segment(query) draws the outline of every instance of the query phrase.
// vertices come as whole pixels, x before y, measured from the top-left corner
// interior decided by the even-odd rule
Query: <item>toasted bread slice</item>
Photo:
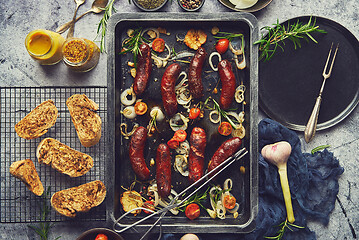
[[[45,134],[48,130],[48,129],[54,125],[57,119],[58,114],[58,110],[51,99],[43,102],[34,109],[15,125],[15,130],[20,137],[26,139],[32,139],[37,138]]]
[[[92,208],[97,206],[101,204],[105,198],[106,194],[106,188],[102,181],[97,180],[79,186],[59,191],[53,194],[51,198],[51,204],[54,209],[59,213],[65,216],[70,217],[75,217],[78,212],[87,212]]]
[[[98,143],[101,137],[101,119],[95,111],[99,108],[97,104],[93,101],[88,98],[85,94],[75,94],[67,99],[66,104],[68,107],[71,117],[79,138],[82,145],[86,147],[90,147]]]
[[[44,193],[44,188],[36,170],[35,166],[32,160],[28,159],[26,159],[24,160],[17,161],[11,164],[10,169],[10,174],[19,179],[26,185],[28,189],[34,193],[35,195],[40,196]]]
[[[88,155],[73,149],[55,139],[51,138],[45,138],[38,145],[36,153],[39,163],[43,163],[47,165],[51,165],[56,170],[71,177],[78,177],[83,175],[89,171],[93,166],[93,161],[92,157]]]

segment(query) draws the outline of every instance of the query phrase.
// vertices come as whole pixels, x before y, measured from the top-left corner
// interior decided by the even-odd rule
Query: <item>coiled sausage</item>
[[[177,111],[177,101],[175,91],[175,84],[178,77],[180,73],[181,69],[180,65],[178,63],[174,63],[169,66],[166,69],[162,78],[161,85],[161,92],[163,104],[166,114],[170,117],[174,115]]]
[[[136,75],[134,81],[133,87],[134,93],[138,96],[142,94],[145,90],[147,86],[150,75],[152,71],[152,67],[151,50],[149,45],[145,43],[144,43],[140,45],[139,50],[140,50],[140,54],[138,54],[136,70]]]
[[[202,128],[196,127],[192,130],[190,137],[190,142],[189,163],[188,167],[189,169],[189,180],[192,184],[193,183],[200,179],[203,175],[204,163],[204,153],[206,145],[206,134],[205,132]]]
[[[204,48],[200,47],[195,54],[192,59],[189,68],[188,78],[189,88],[191,94],[193,98],[197,99],[202,97],[203,95],[203,88],[202,77],[201,77],[203,65],[207,54]]]
[[[147,137],[147,130],[145,127],[139,126],[135,131],[131,138],[129,148],[129,155],[132,168],[137,176],[140,180],[146,180],[150,177],[150,172],[146,164],[144,157],[144,149]]]
[[[236,81],[235,76],[232,70],[231,63],[227,60],[223,60],[219,62],[218,66],[218,70],[220,77],[222,88],[220,99],[220,104],[221,108],[226,109],[228,109],[232,103],[232,102],[234,98],[236,86]]]
[[[158,146],[157,150],[156,159],[156,179],[158,191],[159,195],[163,198],[164,198],[168,197],[171,191],[171,156],[169,147],[165,144],[163,143]]]

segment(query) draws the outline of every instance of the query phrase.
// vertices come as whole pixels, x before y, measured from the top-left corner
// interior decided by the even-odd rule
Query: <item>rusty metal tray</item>
[[[221,31],[232,32],[242,32],[245,36],[247,68],[237,72],[237,82],[241,79],[246,87],[245,100],[246,104],[244,109],[246,115],[244,125],[247,134],[243,140],[243,145],[249,152],[245,158],[235,164],[213,183],[223,185],[223,181],[230,175],[234,183],[233,192],[240,204],[239,217],[228,216],[225,220],[212,219],[203,210],[200,217],[193,221],[187,219],[183,213],[175,216],[169,213],[162,219],[162,228],[164,232],[179,233],[183,232],[212,233],[246,233],[254,230],[258,204],[258,151],[257,147],[258,77],[258,54],[257,49],[252,43],[258,39],[257,19],[252,15],[247,13],[206,14],[196,13],[178,13],[171,15],[167,13],[123,13],[113,15],[109,21],[107,38],[108,70],[108,131],[114,134],[108,134],[107,163],[107,172],[111,177],[107,184],[109,191],[107,197],[107,219],[112,223],[124,213],[119,199],[124,187],[128,188],[136,177],[129,162],[128,149],[129,141],[122,136],[120,130],[120,124],[126,121],[131,129],[134,121],[146,127],[150,117],[138,117],[131,121],[123,117],[120,112],[124,107],[119,100],[121,92],[132,85],[133,79],[130,74],[130,68],[127,63],[134,60],[132,54],[120,55],[122,41],[126,38],[128,29],[155,27],[162,27],[172,34],[168,36],[161,35],[170,46],[175,48],[176,52],[188,49],[183,43],[177,42],[175,37],[177,33],[185,33],[191,28],[203,29],[207,34],[207,41],[203,46],[208,53],[214,52],[215,40],[211,33],[212,27],[218,26]],[[160,90],[160,81],[165,68],[157,69],[154,65],[151,78],[146,91],[141,98],[149,104],[162,106]],[[214,152],[226,138],[216,134],[216,126],[208,125],[208,121],[202,120],[197,125],[203,127],[207,133],[207,144],[205,156],[205,166]],[[157,145],[161,142],[166,142],[173,136],[173,132],[167,131],[166,127],[160,133],[147,140],[145,153],[147,166],[152,156],[154,158]],[[203,101],[211,93],[205,89],[213,88],[218,80],[218,73],[202,73],[205,91]],[[172,167],[172,186],[178,193],[189,185],[188,179],[175,172]],[[121,227],[125,227],[143,218],[146,214],[142,213],[136,216],[128,217],[121,221]],[[156,219],[150,219],[133,228],[132,232],[145,232]],[[234,65],[233,56],[229,51],[222,57],[230,60]],[[240,174],[239,166],[243,166],[247,169],[245,174]],[[188,64],[180,63],[183,71],[188,70]],[[207,58],[203,72],[210,69]],[[150,169],[154,179],[155,166]],[[186,132],[191,132],[192,125]],[[159,231],[156,227],[154,231]]]

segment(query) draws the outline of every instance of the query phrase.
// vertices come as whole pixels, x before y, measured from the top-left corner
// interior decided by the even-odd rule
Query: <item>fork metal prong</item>
[[[333,47],[333,41],[331,45],[331,46],[327,59],[324,69],[322,74],[324,78],[329,78],[331,74],[331,73],[334,63],[338,49],[339,45],[339,43],[337,44],[334,55],[331,62],[330,67],[328,73],[327,70],[328,65],[331,55],[331,54]]]

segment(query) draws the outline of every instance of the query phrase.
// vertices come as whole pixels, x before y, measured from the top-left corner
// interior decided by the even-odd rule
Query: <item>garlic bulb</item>
[[[182,236],[180,240],[199,240],[198,236],[197,236],[194,234],[184,234],[186,235]]]

